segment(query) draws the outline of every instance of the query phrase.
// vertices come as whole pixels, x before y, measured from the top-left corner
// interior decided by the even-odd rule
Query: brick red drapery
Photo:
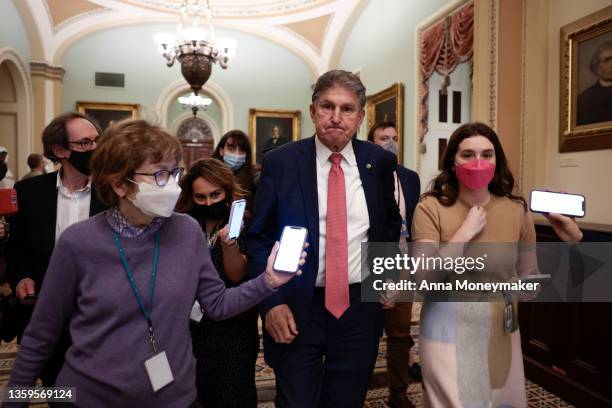
[[[428,81],[434,71],[444,76],[450,75],[459,63],[470,60],[473,53],[473,35],[474,3],[470,2],[446,17],[422,31],[420,43],[421,50],[420,67],[421,76],[420,95],[419,139],[422,143],[424,137],[428,130]]]

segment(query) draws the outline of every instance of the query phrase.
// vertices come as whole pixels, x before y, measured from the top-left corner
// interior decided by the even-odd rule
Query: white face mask
[[[381,143],[381,147],[386,150],[389,151],[394,154],[397,155],[398,151],[398,143],[396,142],[392,139],[387,139],[382,145]]]
[[[128,198],[130,201],[146,215],[152,217],[171,217],[181,192],[181,189],[174,178],[170,176],[166,185],[162,187],[156,185],[143,182],[137,182],[127,179],[140,187],[133,200]]]

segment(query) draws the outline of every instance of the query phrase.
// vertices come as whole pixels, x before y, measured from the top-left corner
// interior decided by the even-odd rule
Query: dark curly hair
[[[433,196],[437,198],[440,203],[446,206],[451,206],[456,202],[459,192],[459,182],[455,173],[455,157],[458,151],[459,145],[463,140],[473,136],[482,136],[486,138],[493,144],[495,152],[496,164],[494,176],[487,189],[494,195],[502,197],[507,197],[522,204],[526,211],[528,206],[522,197],[512,194],[514,187],[514,178],[508,166],[506,157],[498,137],[494,130],[485,124],[478,122],[464,124],[457,128],[450,137],[448,144],[444,153],[441,173],[432,180],[429,191],[422,196]]]

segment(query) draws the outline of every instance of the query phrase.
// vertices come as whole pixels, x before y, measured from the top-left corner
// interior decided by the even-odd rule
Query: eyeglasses
[[[156,182],[157,186],[164,187],[168,182],[171,175],[175,180],[178,183],[182,174],[184,171],[184,167],[176,167],[171,170],[160,170],[153,173],[144,173],[134,172],[133,175],[141,175],[150,176],[154,177]]]
[[[87,150],[91,149],[94,145],[94,144],[98,143],[99,139],[99,137],[97,137],[94,139],[85,138],[78,141],[68,141],[67,144],[75,144],[80,145],[83,150]]]

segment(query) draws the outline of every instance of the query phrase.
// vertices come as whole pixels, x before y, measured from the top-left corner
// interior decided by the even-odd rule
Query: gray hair
[[[608,41],[603,43],[597,48],[597,50],[593,55],[590,61],[589,67],[592,73],[598,76],[598,72],[597,71],[599,67],[600,62],[600,57],[603,52],[607,50],[611,50],[612,48],[612,41]]]
[[[325,73],[319,77],[314,87],[312,98],[312,104],[316,103],[320,95],[323,91],[337,86],[342,87],[356,94],[359,99],[360,109],[364,109],[366,98],[366,89],[358,76],[350,72],[342,70],[332,70]]]

